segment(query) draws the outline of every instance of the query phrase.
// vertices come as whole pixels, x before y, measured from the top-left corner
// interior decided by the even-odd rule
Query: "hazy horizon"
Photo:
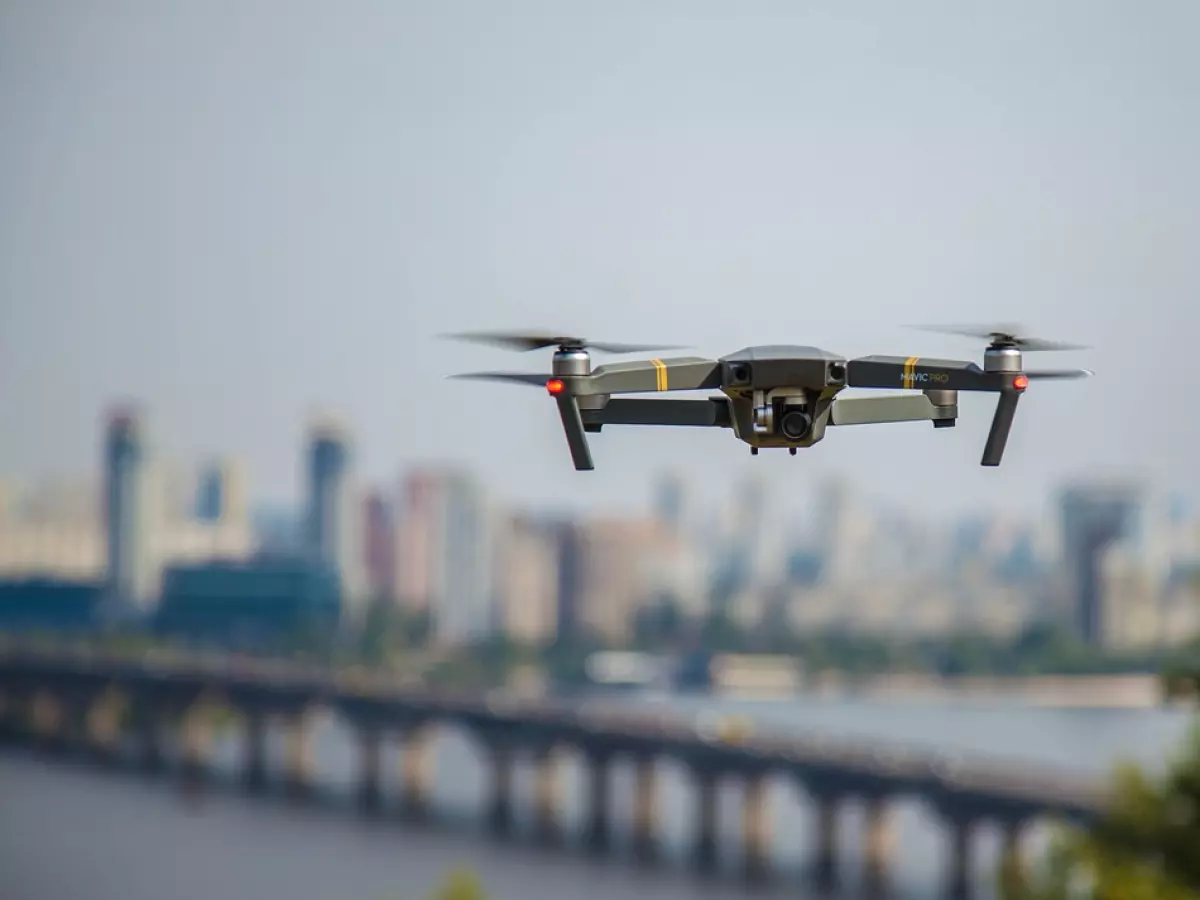
[[[1200,6],[1180,0],[1136,8],[1119,2],[854,4],[669,2],[563,3],[209,3],[13,1],[0,5],[0,114],[8,127],[0,151],[0,356],[1,476],[95,469],[103,412],[114,399],[137,397],[161,452],[180,459],[226,453],[246,460],[256,501],[295,497],[305,419],[317,407],[337,413],[353,431],[360,476],[389,486],[403,467],[427,460],[464,461],[511,503],[611,508],[645,504],[658,471],[677,462],[715,499],[755,472],[799,496],[818,474],[835,473],[891,503],[928,513],[981,506],[1036,513],[1055,483],[1094,472],[1133,473],[1200,500],[1190,342],[1200,322],[1195,236],[1200,233],[1200,58],[1193,51]],[[809,343],[847,354],[886,353],[980,359],[980,343],[905,330],[907,323],[1019,321],[1044,337],[1094,344],[1092,352],[1029,355],[1027,366],[1085,366],[1098,372],[1089,382],[1035,384],[1023,401],[1001,469],[978,466],[994,400],[963,395],[958,429],[935,432],[928,423],[835,429],[811,451],[754,456],[726,430],[611,428],[591,440],[597,471],[574,473],[553,406],[542,391],[444,380],[457,370],[548,368],[548,353],[521,355],[439,341],[436,334],[478,328],[538,327],[606,340],[664,341],[716,357],[750,344]]]

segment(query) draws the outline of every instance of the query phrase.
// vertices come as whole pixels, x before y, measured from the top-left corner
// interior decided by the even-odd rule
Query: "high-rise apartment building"
[[[412,472],[406,480],[397,522],[397,600],[404,607],[429,609],[434,640],[446,644],[457,644],[480,639],[490,633],[496,624],[492,600],[493,558],[493,516],[482,487],[470,473],[456,469],[429,468]]]
[[[559,580],[559,563],[558,544],[554,530],[544,524],[522,516],[515,516],[502,523],[496,536],[497,561],[495,587],[499,629],[512,640],[528,645],[541,645],[553,640],[557,636]]]
[[[366,579],[368,594],[373,601],[392,601],[395,597],[396,578],[395,563],[396,538],[393,527],[392,511],[386,498],[378,491],[371,491],[366,498],[363,511]]]
[[[106,582],[109,599],[121,606],[143,604],[147,598],[147,494],[145,434],[137,413],[130,408],[121,408],[112,413],[107,424],[104,445],[104,520],[107,551]]]
[[[305,521],[306,552],[313,558],[337,573],[346,610],[353,616],[361,612],[364,590],[363,580],[362,525],[350,469],[350,444],[345,430],[327,419],[316,423],[310,433],[306,461],[306,479],[307,507]]]
[[[581,550],[580,593],[578,604],[578,623],[581,629],[606,639],[623,640],[629,638],[637,611],[651,600],[660,586],[655,580],[655,560],[660,559],[666,536],[660,522],[646,519],[595,519],[580,525]]]
[[[1070,620],[1080,638],[1092,645],[1103,645],[1106,632],[1103,583],[1104,569],[1103,563],[1108,548],[1117,541],[1134,538],[1143,500],[1141,488],[1116,483],[1070,487],[1060,497],[1061,532],[1065,582],[1068,591]]]

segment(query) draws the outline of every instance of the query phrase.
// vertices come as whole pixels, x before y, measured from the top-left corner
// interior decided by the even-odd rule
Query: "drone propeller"
[[[1066,351],[1091,349],[1086,346],[1023,336],[1021,327],[1010,324],[1002,325],[968,326],[909,326],[919,330],[989,340],[994,348],[1007,347],[1029,352],[1040,351]]]
[[[544,387],[554,376],[550,374],[498,371],[455,374],[447,377],[454,379],[492,381],[514,383],[532,386]]]
[[[1031,380],[1059,380],[1078,379],[1092,377],[1095,373],[1090,369],[1075,369],[1033,370],[1024,372],[1025,377]]]
[[[609,343],[592,342],[584,338],[551,334],[543,332],[522,333],[518,332],[471,332],[443,335],[444,338],[487,344],[523,352],[552,347],[581,350],[588,349],[617,354],[667,349],[684,349],[676,345],[648,344]]]

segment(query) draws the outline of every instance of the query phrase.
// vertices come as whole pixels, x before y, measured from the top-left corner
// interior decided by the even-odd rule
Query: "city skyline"
[[[385,477],[373,479],[361,472],[362,451],[352,423],[331,412],[310,410],[298,424],[292,462],[297,482],[292,494],[270,495],[257,488],[236,448],[211,449],[195,456],[181,455],[156,431],[154,419],[144,405],[127,400],[109,404],[95,420],[98,426],[90,460],[79,470],[27,472],[0,471],[1,503],[10,503],[25,494],[38,498],[73,495],[81,491],[99,494],[103,472],[100,457],[105,422],[121,416],[134,416],[146,448],[173,478],[196,478],[196,496],[176,500],[176,504],[193,504],[198,521],[211,517],[200,510],[217,487],[208,481],[227,466],[237,470],[237,502],[253,518],[276,520],[288,516],[302,530],[312,479],[309,443],[315,434],[333,430],[344,444],[356,489],[365,495],[395,495],[413,472],[436,469],[482,477],[481,469],[467,461],[420,458],[397,464]],[[912,507],[867,491],[853,477],[830,467],[812,472],[797,494],[784,497],[775,492],[765,509],[778,515],[774,521],[790,526],[808,518],[822,488],[829,484],[854,492],[861,501],[881,516],[898,514],[933,525],[952,525],[991,515],[1016,524],[1030,525],[1047,512],[1056,512],[1063,493],[1081,485],[1136,485],[1139,489],[1165,497],[1177,516],[1191,517],[1196,507],[1188,493],[1132,470],[1109,469],[1093,473],[1082,472],[1050,485],[1034,507],[1020,508],[961,506],[956,508]],[[665,482],[676,481],[686,489],[686,507],[691,514],[715,514],[737,502],[737,494],[748,489],[763,490],[773,477],[750,467],[719,481],[715,490],[704,491],[715,482],[694,466],[675,462],[638,474],[639,494],[631,504],[621,500],[607,506],[572,503],[569,497],[536,502],[504,490],[503,482],[486,482],[489,493],[512,508],[542,515],[652,515]],[[788,500],[799,499],[803,505],[788,512]]]
[[[300,423],[313,404],[340,411],[355,430],[363,477],[377,482],[424,458],[462,461],[523,504],[634,505],[652,474],[686,453],[699,481],[762,473],[782,492],[798,492],[816,471],[834,471],[900,507],[1034,509],[1052,485],[1077,472],[1129,469],[1198,495],[1191,359],[1199,284],[1191,238],[1200,228],[1200,117],[1187,115],[1200,65],[1186,37],[1200,29],[1196,4],[1166,1],[1132,27],[1121,6],[1015,3],[988,14],[936,2],[920,17],[881,2],[850,8],[756,6],[729,17],[714,5],[561,11],[527,0],[498,9],[475,3],[469,17],[396,5],[348,12],[310,1],[293,3],[284,21],[264,7],[242,11],[234,29],[217,9],[133,4],[61,15],[36,3],[5,7],[0,44],[8,75],[0,109],[13,137],[0,148],[1,371],[2,471],[80,470],[93,453],[95,411],[117,394],[139,396],[174,453],[190,458],[229,447],[264,497],[296,496]],[[958,428],[936,434],[919,424],[843,430],[803,455],[750,455],[720,434],[618,430],[594,440],[597,472],[573,472],[552,407],[535,391],[445,382],[444,375],[483,367],[545,368],[545,359],[447,347],[432,335],[475,328],[535,326],[618,340],[690,344],[713,356],[755,343],[808,342],[838,352],[978,358],[979,345],[902,330],[910,322],[999,320],[1098,348],[1045,362],[1096,369],[1091,382],[1030,389],[1000,470],[979,468],[989,406],[964,397]]]
[[[736,484],[719,509],[698,504],[690,483],[676,471],[659,473],[648,510],[614,516],[538,516],[498,499],[471,469],[443,464],[408,471],[390,490],[369,487],[357,477],[351,433],[328,417],[312,420],[303,447],[306,501],[301,511],[265,526],[251,515],[240,467],[226,462],[167,463],[155,450],[144,414],[126,404],[110,411],[101,448],[102,488],[84,497],[51,491],[51,503],[33,494],[34,507],[5,502],[0,528],[0,614],[53,617],[64,602],[85,618],[120,616],[194,634],[259,635],[317,620],[358,630],[374,608],[427,613],[433,641],[442,646],[468,646],[501,634],[538,642],[583,634],[626,641],[650,615],[699,622],[716,613],[749,630],[841,627],[871,633],[1012,635],[1036,622],[1066,625],[1090,647],[1163,647],[1196,630],[1200,523],[1175,500],[1134,483],[1071,484],[1058,494],[1058,515],[1051,521],[1006,522],[990,515],[938,526],[900,511],[876,508],[845,484],[832,479],[814,488],[799,519],[762,478]]]

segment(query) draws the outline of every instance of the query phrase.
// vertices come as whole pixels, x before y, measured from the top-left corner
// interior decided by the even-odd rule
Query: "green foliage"
[[[1114,776],[1112,806],[1100,822],[1087,832],[1069,832],[1060,836],[1027,885],[1015,886],[1002,875],[1001,888],[1005,900],[1200,900],[1200,719],[1162,777],[1152,779],[1134,765],[1122,766]]]
[[[487,896],[478,877],[472,870],[465,868],[458,868],[449,872],[443,882],[433,894],[429,900],[486,900]]]

